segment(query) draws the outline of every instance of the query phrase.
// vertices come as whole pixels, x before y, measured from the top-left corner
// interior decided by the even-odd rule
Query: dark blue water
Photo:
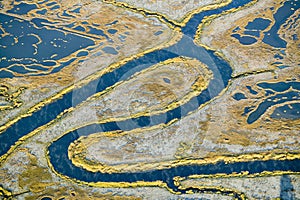
[[[234,35],[233,33],[231,36],[239,40],[240,43],[244,45],[249,45],[253,44],[257,42],[257,38],[259,37],[261,33],[265,35],[262,41],[263,42],[267,44],[276,48],[286,48],[286,46],[287,42],[281,38],[279,36],[278,32],[280,28],[295,11],[300,8],[300,4],[298,0],[288,0],[284,2],[284,3],[276,12],[273,16],[274,18],[275,23],[274,23],[269,31],[261,32],[266,29],[270,26],[271,22],[271,19],[257,18],[247,24],[243,33],[245,35],[241,35],[237,33],[236,32],[241,29],[238,27],[233,30]]]
[[[181,118],[181,114],[185,115],[189,112],[198,108],[198,106],[208,101],[219,94],[228,83],[232,71],[228,63],[216,56],[212,51],[208,51],[201,47],[195,46],[192,40],[188,38],[182,40],[176,45],[163,50],[159,50],[148,54],[142,57],[127,63],[113,72],[104,75],[98,79],[93,81],[81,88],[66,94],[61,98],[50,104],[46,105],[40,110],[34,113],[30,116],[26,117],[9,127],[4,133],[0,134],[0,141],[5,141],[0,143],[0,155],[5,154],[8,150],[18,139],[52,120],[64,110],[77,105],[91,96],[96,92],[102,91],[121,80],[129,78],[135,71],[131,69],[137,68],[136,71],[140,71],[157,63],[180,55],[194,57],[202,61],[203,63],[208,65],[215,74],[220,73],[220,76],[213,79],[206,90],[202,92],[200,96],[193,98],[199,103],[195,104],[190,102],[181,107],[175,109],[166,114],[168,115],[167,122],[175,118]],[[141,117],[141,118],[120,122],[120,124],[123,128],[130,129],[130,127],[135,127],[143,125],[148,125],[149,117]],[[162,123],[160,120],[163,116],[158,115],[153,117],[153,122]],[[126,77],[124,74],[129,71],[132,71],[132,74],[128,73]],[[208,55],[212,56],[210,59]]]
[[[117,33],[119,31],[115,29],[110,29],[109,28],[108,33],[113,34]]]
[[[293,120],[300,119],[300,103],[293,103],[279,107],[277,107],[271,115],[271,118],[280,119],[286,119]]]
[[[0,44],[8,48],[1,48],[1,57],[5,57],[8,59],[0,61],[0,69],[7,68],[15,64],[18,65],[22,64],[26,65],[30,64],[34,64],[38,66],[43,65],[44,61],[47,60],[54,62],[70,55],[80,49],[95,45],[93,40],[70,33],[65,33],[59,30],[46,28],[42,26],[43,21],[48,22],[47,20],[33,19],[31,22],[29,21],[22,20],[0,13],[0,23],[5,32],[11,34],[1,38]],[[29,73],[21,66],[10,68],[10,69],[24,74]],[[0,78],[6,78],[11,77],[11,74],[0,73]],[[12,36],[17,37],[19,41],[15,43]],[[54,70],[58,71],[57,69],[62,69],[63,63]],[[40,44],[38,38],[34,34],[39,36],[42,41]],[[54,61],[51,56],[55,54],[57,54]],[[37,45],[37,49],[34,48],[33,44]],[[41,25],[38,29],[34,24],[38,26]],[[21,60],[15,60],[11,58],[19,59]],[[41,73],[37,73],[38,75],[42,75]]]
[[[260,173],[266,171],[293,171],[291,172],[299,171],[300,167],[300,160],[283,160],[281,161],[277,160],[259,161],[241,162],[231,163],[219,162],[215,164],[192,165],[184,166],[179,166],[168,169],[147,171],[132,173],[117,173],[113,174],[96,172],[98,173],[89,172],[82,168],[74,166],[68,157],[68,143],[78,139],[80,135],[75,131],[67,134],[55,142],[57,144],[49,146],[50,160],[56,171],[57,171],[69,177],[86,182],[128,182],[130,183],[140,181],[164,181],[169,187],[175,191],[181,191],[173,184],[173,177],[178,176],[183,177],[187,177],[191,175],[211,175],[219,173],[231,174],[237,172],[248,171],[250,175]],[[109,130],[109,127],[103,127],[100,125],[92,125],[85,130],[79,130],[80,132],[84,132],[88,134],[100,129],[104,129]],[[92,130],[91,132],[87,131]]]
[[[238,101],[244,99],[246,99],[246,96],[242,93],[235,93],[232,97],[236,100]]]
[[[266,89],[265,92],[265,96],[267,96],[275,94],[276,93],[272,90]]]
[[[66,109],[76,106],[94,94],[102,91],[120,81],[128,79],[132,75],[151,66],[163,61],[180,56],[190,57],[198,60],[208,66],[213,73],[213,77],[206,89],[186,103],[165,113],[151,116],[143,116],[118,122],[111,122],[103,124],[95,124],[89,125],[68,133],[52,143],[49,148],[50,161],[57,172],[78,180],[89,182],[120,182],[155,181],[160,180],[167,183],[169,187],[176,191],[181,191],[173,184],[173,177],[178,176],[185,177],[195,174],[208,174],[225,173],[230,174],[234,172],[249,171],[250,174],[259,173],[265,171],[273,171],[277,170],[286,171],[299,171],[300,167],[299,160],[279,160],[260,161],[229,163],[219,162],[215,164],[182,166],[174,167],[169,169],[148,171],[132,173],[120,173],[116,174],[94,173],[85,170],[74,166],[68,158],[68,148],[70,143],[79,138],[79,131],[81,136],[85,135],[87,136],[93,133],[117,130],[129,131],[137,128],[146,127],[169,122],[175,119],[179,119],[186,116],[191,112],[199,108],[199,106],[218,96],[223,89],[227,87],[232,74],[232,70],[229,64],[224,60],[216,55],[213,51],[194,44],[193,39],[198,26],[202,21],[205,16],[222,13],[224,11],[247,4],[251,0],[240,0],[231,3],[225,7],[200,13],[194,15],[182,30],[185,35],[178,43],[170,47],[149,53],[139,58],[130,61],[113,71],[108,73],[80,88],[66,94],[35,112],[30,116],[23,118],[5,130],[0,136],[0,156],[4,155],[21,137],[54,119]]]
[[[84,32],[85,30],[85,28],[84,27],[79,25],[79,26],[74,27],[74,30],[80,31]]]
[[[243,116],[247,115],[247,114],[253,110],[254,110],[255,107],[253,106],[249,106],[251,107],[246,107],[245,106],[244,111],[242,115]]]
[[[185,36],[187,36],[193,38],[198,28],[198,26],[206,16],[216,15],[228,10],[239,7],[251,2],[251,0],[240,0],[238,1],[233,1],[229,4],[221,8],[216,9],[212,10],[208,10],[194,15],[188,22],[182,30]]]
[[[54,2],[50,2],[45,5],[47,6],[53,6],[57,4],[57,3],[53,1]],[[46,1],[45,0],[45,2],[46,2]]]
[[[88,26],[89,30],[88,33],[102,36],[106,38],[107,39],[109,39],[109,37],[105,34],[103,30],[95,28],[96,27]]]
[[[47,71],[50,69],[45,67],[43,67],[47,65],[41,65],[43,66],[38,65],[27,65],[27,69],[28,68],[35,70],[43,71]]]
[[[32,72],[30,71],[24,68],[26,67],[20,65],[16,65],[9,68],[9,69],[16,72],[23,74],[26,74]]]
[[[290,176],[288,175],[283,175],[280,180],[280,199],[283,200],[296,200],[295,191],[293,184],[293,182]]]
[[[65,27],[70,28],[74,27],[75,25],[74,21],[73,23],[71,23],[67,25],[65,25]]]
[[[69,12],[80,13],[80,11],[81,7],[77,8]]]
[[[257,39],[251,36],[240,36],[240,34],[232,34],[231,36],[239,40],[240,43],[244,45],[249,45],[253,44],[257,42]]]
[[[248,124],[251,124],[258,120],[261,116],[263,114],[267,111],[267,109],[274,105],[292,101],[300,100],[300,92],[298,91],[292,91],[281,94],[279,94],[269,97],[261,103],[259,105],[252,113],[248,116],[247,121]]]
[[[295,108],[291,109],[289,105],[294,105],[293,102],[299,100],[300,96],[300,82],[294,81],[288,81],[286,82],[266,82],[258,83],[257,86],[265,91],[265,95],[266,99],[261,102],[257,108],[251,107],[246,107],[244,111],[243,116],[251,112],[251,113],[248,117],[247,121],[249,124],[253,123],[259,119],[267,110],[269,108],[275,105],[283,103],[287,103],[288,105],[283,106],[276,108],[271,117],[274,118],[280,118],[291,119],[291,120],[299,118],[298,107],[295,103]],[[253,90],[250,86],[246,86],[252,94],[256,95],[259,93]],[[279,91],[282,94],[274,94]]]
[[[16,5],[10,10],[7,11],[7,13],[11,13],[21,15],[26,14],[30,11],[35,9],[38,7],[35,4],[21,3],[17,5]]]
[[[289,89],[290,88],[294,88],[292,89],[299,90],[300,92],[300,82],[293,81],[291,82],[279,82],[271,83],[265,82],[256,84],[261,88],[266,89],[272,89],[274,91],[279,92],[283,92]]]
[[[253,36],[257,38],[261,37],[260,36],[260,32],[255,30],[256,31],[252,30],[245,30],[244,33],[246,35]]]
[[[246,87],[249,91],[250,93],[255,95],[259,93],[258,92],[254,90],[253,90],[251,86],[246,86]]]
[[[153,34],[156,36],[161,35],[163,32],[162,31],[158,31]]]
[[[82,51],[78,53],[77,56],[78,57],[86,56],[90,53],[87,51]]]
[[[69,14],[68,14],[66,10],[64,10],[62,16],[70,18],[75,18],[75,17]]]
[[[239,27],[235,28],[232,32],[235,34],[230,35],[233,37],[237,39],[241,44],[246,45],[250,45],[255,43],[259,40],[256,39],[260,37],[260,33],[263,29],[264,30],[270,25],[271,21],[272,20],[260,18],[257,18],[247,24],[243,33],[243,35],[241,35],[238,33],[236,33],[236,31],[241,29]]]
[[[114,55],[117,55],[118,54],[118,50],[117,52],[116,49],[110,46],[107,46],[102,49],[105,53],[106,53]]]
[[[232,32],[234,33],[242,29],[240,27],[236,27]]]
[[[35,12],[38,14],[45,15],[47,13],[47,9],[43,9]]]
[[[13,78],[15,75],[11,72],[6,70],[2,70],[1,72],[0,70],[0,77]]]
[[[114,25],[118,23],[118,20],[116,20],[110,23],[105,24],[105,26],[109,26]]]
[[[58,5],[56,5],[52,7],[51,6],[50,10],[55,10],[60,8],[60,6]]]
[[[264,33],[264,35],[263,42],[277,48],[286,48],[286,46],[287,42],[281,38],[279,36],[278,32],[280,28],[292,14],[294,14],[296,10],[300,8],[300,4],[298,0],[289,0],[284,2],[283,6],[282,6],[278,9],[274,15],[275,22],[271,29],[268,31]]]
[[[291,66],[286,65],[282,65],[280,66],[276,66],[280,69],[284,69],[289,67]]]
[[[40,200],[52,200],[52,198],[48,197],[44,197]]]
[[[270,25],[271,21],[272,20],[261,18],[257,18],[255,19],[251,22],[250,22],[246,25],[245,29],[250,30],[264,30]]]
[[[167,78],[163,78],[163,81],[166,83],[170,84],[171,82],[171,80]]]
[[[275,58],[279,59],[283,59],[283,56],[279,54],[275,54],[274,57]]]

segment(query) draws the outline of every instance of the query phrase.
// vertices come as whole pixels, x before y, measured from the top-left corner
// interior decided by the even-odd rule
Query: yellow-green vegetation
[[[18,178],[20,188],[22,188],[22,190],[28,190],[33,193],[36,193],[43,192],[48,186],[53,185],[52,180],[51,174],[49,172],[47,168],[40,167],[38,164],[37,158],[31,154],[27,153],[30,162],[29,164],[24,167],[26,167],[25,171],[20,174]]]
[[[151,115],[155,112],[164,112],[179,106],[190,100],[193,97],[197,95],[207,87],[212,76],[211,71],[207,69],[207,66],[197,60],[184,57],[177,57],[172,59],[169,59],[140,72],[129,80],[125,81],[120,81],[117,88],[108,91],[105,97],[102,96],[92,99],[94,102],[99,101],[94,107],[97,112],[99,121],[110,120],[108,121],[120,120],[116,118],[125,117],[131,117],[145,115]],[[86,102],[80,106],[82,106],[91,102]],[[122,98],[117,98],[118,95],[122,95]]]
[[[39,194],[33,194],[25,197],[25,200],[39,200],[43,198],[47,197],[53,200],[65,199],[66,200],[140,200],[143,198],[131,196],[127,196],[113,195],[112,193],[102,194],[97,193],[93,193],[93,195],[90,194],[85,190],[75,187],[60,187],[58,188],[47,188],[46,190]]]
[[[105,163],[101,162],[97,160],[87,160],[86,157],[88,152],[86,148],[106,137],[114,139],[128,134],[139,134],[146,131],[149,131],[149,127],[148,129],[141,129],[128,132],[111,132],[99,134],[94,134],[88,137],[82,137],[70,145],[69,150],[69,157],[72,161],[74,165],[79,166],[90,171],[96,172],[109,173],[116,173],[134,171],[140,171],[154,169],[164,169],[182,165],[216,163],[220,161],[224,161],[229,163],[236,162],[256,160],[261,160],[263,161],[272,159],[279,160],[284,160],[286,159],[291,160],[299,158],[300,156],[299,152],[288,152],[280,150],[276,150],[258,153],[235,155],[222,150],[222,149],[207,154],[206,157],[196,160],[188,157],[184,152],[191,148],[191,144],[183,143],[182,142],[180,146],[177,151],[176,156],[179,159],[174,160],[151,163],[151,162],[144,163],[140,162],[131,164],[121,164],[109,165]],[[232,132],[228,133],[225,133],[218,139],[225,143],[239,144],[244,146],[249,145],[249,139],[245,136]],[[160,125],[154,128],[162,128]]]
[[[230,3],[233,0],[216,0],[212,2],[207,2],[202,4],[202,2],[195,3],[195,0],[192,4],[188,1],[181,1],[177,2],[173,1],[168,2],[164,1],[155,1],[149,0],[151,1],[142,2],[132,1],[128,3],[128,0],[124,1],[116,0],[104,0],[104,2],[120,7],[131,10],[135,12],[141,13],[144,15],[153,15],[163,22],[167,23],[170,27],[174,28],[174,26],[183,27],[193,15],[193,14],[198,13],[202,11],[213,9],[224,6]],[[171,12],[175,10],[177,11],[182,9],[186,12],[177,12],[173,17]],[[200,3],[202,5],[196,5]],[[153,9],[150,8],[153,6]]]
[[[216,102],[216,98],[200,106],[200,108],[213,102],[211,107],[204,111],[207,119],[201,122],[193,119],[199,130],[196,140],[189,142],[180,142],[173,159],[164,159],[148,162],[129,159],[120,164],[111,164],[99,159],[87,159],[89,154],[96,154],[100,152],[87,149],[104,138],[112,141],[124,136],[144,135],[150,137],[148,133],[154,130],[163,130],[175,125],[167,130],[170,137],[178,128],[181,124],[174,124],[180,120],[175,119],[167,124],[162,124],[148,128],[142,128],[129,131],[121,131],[92,134],[86,137],[81,137],[70,145],[68,155],[74,165],[93,172],[113,173],[134,172],[166,169],[179,166],[212,164],[223,161],[227,163],[275,160],[289,160],[300,159],[299,151],[291,151],[291,149],[272,149],[267,151],[253,150],[273,144],[278,144],[295,137],[295,131],[299,130],[299,120],[287,120],[269,119],[265,113],[262,117],[264,123],[247,124],[242,116],[244,107],[250,105],[257,106],[258,99],[263,100],[267,98],[263,91],[259,91],[256,98],[247,93],[248,100],[233,103],[231,96],[236,90],[229,87],[223,90],[217,98],[224,98],[222,103]],[[133,78],[127,81],[121,81],[101,92],[93,95],[76,107],[80,108],[95,100],[101,99],[117,90],[121,86],[131,82],[143,82],[132,95],[133,99],[138,101],[129,102],[129,115],[118,115],[109,108],[104,113],[104,117],[98,114],[97,123],[116,122],[127,119],[164,113],[177,107],[187,102],[207,88],[212,75],[207,67],[195,60],[182,57],[178,57],[158,64],[137,74],[140,80]],[[112,4],[119,7],[119,11],[123,9],[156,17],[170,26],[171,33],[165,41],[160,43],[149,36],[147,42],[138,42],[133,35],[130,41],[132,46],[141,45],[139,49],[128,56],[127,52],[122,52],[110,61],[112,64],[104,63],[98,64],[88,76],[76,79],[75,71],[80,69],[79,64],[72,65],[62,70],[58,73],[49,75],[47,79],[43,77],[34,77],[26,78],[28,82],[23,85],[38,89],[37,94],[47,93],[52,90],[46,86],[51,82],[62,87],[55,93],[36,104],[6,124],[0,126],[0,133],[13,124],[37,111],[46,105],[60,98],[64,95],[98,78],[104,74],[110,72],[132,60],[158,49],[164,48],[178,41],[182,36],[178,27],[183,27],[193,14],[208,9],[216,8],[228,4],[231,0],[218,1],[219,4],[198,8],[186,14],[182,21],[171,20],[165,15],[134,7],[128,4],[117,1],[104,0],[103,2]],[[240,45],[230,36],[235,26],[245,26],[246,22],[250,21],[257,17],[272,18],[272,11],[259,10],[259,14],[250,13],[238,18],[226,30],[219,34],[215,29],[210,27],[212,20],[226,14],[236,14],[241,8],[235,8],[219,15],[207,16],[199,27],[196,37],[196,42],[200,42],[202,35],[213,37],[210,46],[219,50],[217,54],[231,63],[235,71],[229,86],[235,85],[232,83],[240,78],[245,78],[249,75],[271,72],[274,79],[267,81],[285,81],[292,75],[295,81],[299,79],[299,69],[286,69],[285,73],[275,71],[277,67],[269,64],[277,50],[260,43],[263,36],[258,37],[259,42],[250,48]],[[101,194],[91,190],[87,187],[140,187],[144,186],[168,188],[167,184],[162,181],[147,182],[143,181],[131,182],[93,182],[89,183],[70,178],[55,171],[49,159],[49,154],[45,155],[49,164],[42,167],[35,156],[27,152],[30,162],[18,176],[18,185],[21,191],[25,191],[24,200],[40,200],[47,197],[52,200],[57,199],[142,199],[138,197],[116,195],[112,193]],[[86,7],[77,16],[93,16],[85,23],[110,23],[116,18],[124,20],[129,29],[134,30],[144,26],[151,26],[151,22],[141,20],[141,16],[137,17],[125,17],[128,13],[122,11],[122,15],[113,14],[114,6],[103,4],[102,16],[90,7]],[[197,191],[238,197],[246,200],[246,195],[236,190],[219,186],[194,186],[184,187],[181,183],[186,177],[174,177],[174,185],[188,193],[193,193]],[[24,88],[15,89],[3,84],[0,88],[0,98],[9,103],[2,105],[0,100],[0,111],[19,107],[23,104],[18,99]],[[37,134],[60,120],[64,120],[63,115],[75,111],[75,108],[70,108],[62,113],[54,120],[38,128],[22,138],[12,146],[8,153],[0,157],[1,165],[10,155],[14,156],[13,152],[17,146],[22,145],[31,137]],[[217,174],[206,176],[200,174],[188,177],[189,179],[231,177],[237,178],[280,175],[299,172],[283,171],[265,172],[251,175],[246,171],[240,173],[224,174]],[[188,85],[188,91],[181,89],[183,81],[188,76],[175,74],[174,65],[178,65],[180,69],[189,68],[190,75],[197,65],[199,74],[193,76],[192,84]],[[284,63],[294,65],[299,55],[298,51],[299,41],[293,43],[288,42]],[[292,131],[270,139],[266,133],[259,135],[261,141],[257,142],[252,133],[258,129],[265,131]],[[196,152],[194,147],[203,143],[204,139],[212,144],[211,152]],[[131,137],[124,152],[133,155],[138,138]],[[0,186],[0,196],[7,200],[15,195]],[[244,80],[242,87],[236,86],[242,92],[244,85],[251,85],[254,89],[258,79]],[[118,161],[121,156],[118,152],[109,150],[107,155]],[[66,9],[73,6],[76,0],[62,2],[62,8]],[[63,184],[53,180],[50,168],[57,177],[63,179]],[[163,73],[168,74],[158,81],[150,78]],[[213,111],[219,107],[227,107],[214,116]],[[181,126],[183,134],[194,130]],[[123,27],[113,27],[122,33],[127,30]],[[158,29],[151,27],[148,32],[153,35]],[[62,137],[63,131],[54,136],[49,136],[52,141],[54,137]],[[250,7],[260,1],[254,0],[245,7]],[[247,60],[254,60],[257,65],[249,65]],[[151,103],[139,101],[139,97],[143,97]],[[275,10],[280,6],[280,2],[274,2]],[[151,69],[156,71],[149,76],[145,76]],[[283,30],[290,36],[295,33],[288,30]],[[84,5],[95,5],[88,0]],[[231,148],[239,147],[235,154]],[[10,79],[10,85],[18,81]],[[33,141],[29,140],[30,145],[36,142],[34,137]],[[149,44],[155,40],[159,45]],[[176,84],[173,80],[181,78]],[[86,30],[89,25],[82,25]],[[276,106],[267,111],[275,110]],[[80,30],[74,32],[80,35]],[[88,37],[92,35],[81,33]],[[100,59],[91,61],[97,63]],[[263,59],[265,65],[260,65]],[[94,107],[100,110],[104,107]],[[73,128],[63,134],[78,128]],[[181,1],[182,5],[188,1]],[[171,69],[164,69],[165,65]],[[83,127],[87,124],[77,125]],[[131,49],[128,45],[125,49]],[[250,151],[246,148],[251,146]],[[129,94],[125,92],[124,96]]]
[[[2,199],[7,200],[13,199],[12,198],[12,193],[9,191],[5,189],[0,185],[0,199],[4,198]]]
[[[17,108],[23,105],[22,101],[18,98],[24,89],[26,89],[27,88],[21,87],[16,90],[17,91],[12,92],[12,90],[10,86],[2,84],[2,86],[0,83],[0,111],[14,109],[12,108]]]
[[[25,200],[34,200],[41,199],[45,197],[51,198],[52,200],[61,199],[63,198],[69,200],[88,200],[86,199],[95,200],[107,200],[109,199],[114,200],[118,200],[125,199],[125,200],[136,199],[137,200],[142,198],[131,196],[124,196],[114,195],[111,193],[102,194],[98,193],[89,194],[88,191],[79,188],[75,186],[73,187],[67,187],[63,186],[56,188],[60,183],[52,181],[52,177],[47,168],[39,166],[38,162],[36,157],[25,150],[26,154],[30,161],[25,170],[19,175],[18,180],[21,190],[26,191],[19,194],[13,194],[0,186],[0,195],[1,195],[8,199],[26,193],[25,197],[24,195]]]

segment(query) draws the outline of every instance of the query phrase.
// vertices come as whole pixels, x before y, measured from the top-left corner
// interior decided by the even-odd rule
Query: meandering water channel
[[[207,66],[213,72],[213,77],[210,81],[207,88],[184,104],[177,107],[164,113],[155,114],[151,116],[142,116],[121,121],[89,125],[67,133],[52,143],[48,149],[49,160],[53,168],[57,173],[79,181],[88,182],[126,182],[130,183],[139,182],[153,182],[160,181],[166,183],[168,187],[175,191],[185,193],[174,184],[173,178],[177,176],[183,177],[187,177],[191,175],[212,175],[218,173],[232,174],[247,171],[251,174],[261,173],[265,171],[284,171],[299,172],[300,166],[300,160],[296,159],[292,160],[279,160],[257,161],[239,162],[227,164],[224,162],[219,162],[215,164],[209,164],[199,165],[195,164],[189,165],[181,165],[167,169],[154,170],[128,173],[111,173],[91,172],[79,167],[75,166],[68,157],[68,148],[70,144],[81,136],[86,136],[95,133],[120,130],[124,131],[128,131],[143,127],[149,127],[161,124],[166,124],[175,119],[180,119],[186,116],[190,113],[219,95],[228,85],[231,78],[232,69],[228,62],[219,56],[212,50],[196,45],[193,40],[199,25],[206,16],[216,15],[229,10],[243,6],[251,2],[251,0],[240,0],[231,2],[223,7],[194,14],[192,17],[182,29],[184,35],[182,39],[175,44],[169,47],[148,53],[140,57],[130,61],[111,72],[109,72],[83,86],[65,94],[59,99],[51,103],[46,105],[31,115],[23,118],[13,124],[0,134],[0,141],[6,141],[0,145],[0,156],[5,155],[14,144],[22,137],[54,119],[65,110],[71,107],[75,107],[96,93],[103,91],[121,81],[129,78],[133,74],[165,60],[181,56],[193,58],[198,60]]]

